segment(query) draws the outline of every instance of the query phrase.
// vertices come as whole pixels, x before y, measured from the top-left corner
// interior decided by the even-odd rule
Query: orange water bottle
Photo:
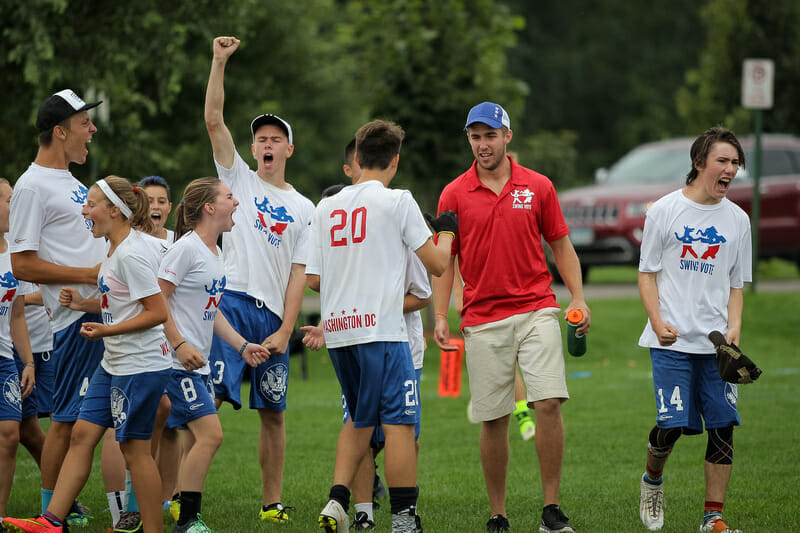
[[[578,325],[583,319],[583,312],[577,309],[572,309],[567,315],[567,347],[570,354],[574,356],[579,357],[586,353],[586,336],[577,333]]]

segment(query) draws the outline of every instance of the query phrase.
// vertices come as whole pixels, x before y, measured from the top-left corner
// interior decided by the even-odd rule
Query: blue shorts
[[[250,409],[266,409],[279,412],[286,410],[286,397],[289,375],[289,352],[282,354],[272,354],[268,360],[255,368],[249,367],[238,352],[238,348],[232,347],[214,334],[209,360],[214,388],[215,397],[221,400],[230,402],[236,410],[241,409],[241,385],[245,370],[249,369],[251,381]],[[258,301],[241,292],[225,291],[219,309],[234,329],[250,342],[260,343],[280,328],[282,320]]]
[[[74,422],[78,417],[82,400],[87,392],[89,383],[103,356],[104,346],[103,341],[90,341],[79,334],[83,322],[94,322],[103,323],[100,315],[87,313],[70,325],[54,334],[54,343],[53,358],[55,362],[52,419],[58,422]]]
[[[355,427],[368,427],[383,424],[393,425],[408,424],[418,424],[420,413],[417,386],[417,376],[407,342],[375,342],[328,349],[344,397]]]
[[[167,384],[167,391],[171,404],[171,410],[167,422],[167,427],[185,429],[186,424],[201,417],[217,413],[214,403],[213,386],[209,375],[203,375],[192,371],[172,369]]]
[[[19,374],[14,360],[4,357],[0,357],[0,421],[11,420],[19,422],[22,420],[22,412],[23,404],[21,395]]]
[[[737,409],[738,386],[722,380],[717,369],[715,355],[703,354],[697,355],[662,349],[651,348],[654,388],[657,411],[657,426],[661,428],[683,428],[686,434],[702,434],[704,422],[706,430],[741,425]]]
[[[32,354],[35,365],[35,375],[36,383],[33,391],[28,397],[23,400],[23,420],[32,416],[37,416],[40,418],[48,418],[52,410],[55,363],[51,358],[53,352],[41,352]],[[13,353],[19,374],[21,375],[24,368],[23,364],[15,347]]]
[[[147,440],[151,438],[159,403],[171,369],[130,375],[113,376],[100,366],[96,371],[92,378],[82,404],[78,418],[103,427],[114,428],[117,441],[124,442],[130,439]]]
[[[385,435],[381,425],[376,425],[372,434],[370,442],[370,446],[375,449],[381,448],[385,442]],[[346,423],[350,416],[345,397],[342,394],[343,412],[343,423]],[[421,427],[421,416],[420,416],[415,425],[415,440],[418,441]],[[415,371],[417,380],[416,384],[417,392],[419,389],[419,382],[421,378],[422,369],[416,369]],[[421,415],[421,402],[418,395],[418,406]]]

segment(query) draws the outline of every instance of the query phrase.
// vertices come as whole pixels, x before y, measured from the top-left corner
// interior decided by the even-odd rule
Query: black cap
[[[102,101],[87,104],[70,89],[65,89],[50,96],[39,108],[35,125],[39,132],[45,132],[50,130],[55,126],[73,115],[79,112],[94,108],[99,105]]]
[[[293,144],[293,136],[291,127],[288,122],[276,115],[272,114],[262,114],[253,119],[251,123],[251,131],[254,137],[257,130],[261,127],[268,124],[277,125],[283,130],[287,137],[290,145]]]

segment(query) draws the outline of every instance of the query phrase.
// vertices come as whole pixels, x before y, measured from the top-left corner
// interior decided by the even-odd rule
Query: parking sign
[[[743,61],[742,82],[742,106],[748,109],[771,109],[773,105],[774,81],[774,61],[769,59],[746,59]]]

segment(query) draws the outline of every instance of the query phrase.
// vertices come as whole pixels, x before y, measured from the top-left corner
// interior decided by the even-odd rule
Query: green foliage
[[[799,133],[800,111],[797,106],[797,88],[800,84],[800,4],[791,0],[710,0],[701,10],[701,19],[705,27],[706,43],[697,66],[687,72],[684,85],[677,93],[678,111],[686,123],[688,133],[694,135],[720,122],[742,134],[752,131],[752,112],[741,107],[741,89],[742,61],[747,58],[762,58],[773,59],[775,63],[775,86],[774,108],[764,112],[764,131],[791,133]]]
[[[557,189],[561,189],[578,185],[578,175],[577,164],[579,157],[577,145],[578,139],[577,132],[564,130],[555,132],[546,130],[537,133],[515,143],[520,151],[520,164],[532,168],[548,177],[553,182]]]
[[[352,36],[348,53],[358,67],[356,74],[360,90],[369,97],[370,118],[386,118],[399,123],[407,132],[395,186],[413,189],[419,202],[433,209],[443,186],[465,170],[472,161],[463,129],[469,107],[487,99],[501,103],[511,113],[521,107],[526,85],[507,72],[506,52],[516,44],[516,35],[523,27],[523,19],[512,16],[504,5],[488,0],[449,0],[438,2],[426,2],[422,0],[374,2],[355,0],[348,3],[348,19],[353,21],[353,27],[346,33]]]

